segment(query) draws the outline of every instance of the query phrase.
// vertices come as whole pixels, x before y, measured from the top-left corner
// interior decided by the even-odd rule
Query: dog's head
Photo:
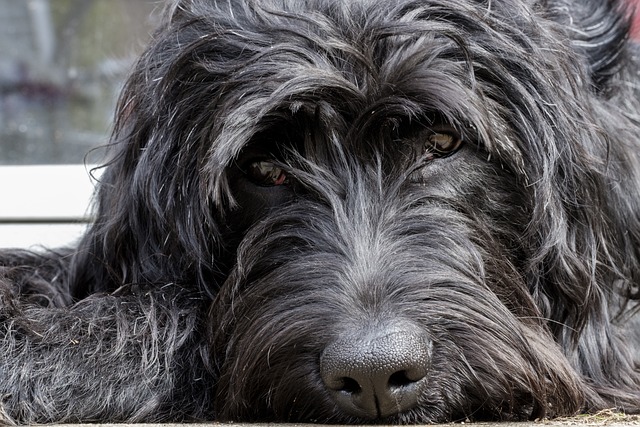
[[[98,194],[97,222],[82,244],[87,261],[78,273],[85,282],[119,284],[132,282],[197,284],[212,300],[209,317],[212,350],[219,375],[217,413],[221,418],[360,422],[370,420],[423,422],[501,414],[523,417],[570,413],[582,407],[632,402],[630,386],[620,379],[629,367],[612,372],[613,366],[626,364],[609,321],[611,293],[629,296],[631,283],[638,283],[638,169],[633,147],[639,137],[638,122],[630,113],[638,101],[624,84],[627,73],[626,24],[615,1],[550,1],[398,0],[388,1],[296,0],[250,1],[185,0],[176,2],[128,81],[119,107],[113,141],[113,153]],[[96,290],[83,284],[78,293]],[[614,348],[606,360],[604,346]],[[385,363],[392,370],[378,373]]]

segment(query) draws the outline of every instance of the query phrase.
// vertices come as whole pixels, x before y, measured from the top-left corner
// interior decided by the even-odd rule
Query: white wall
[[[89,209],[95,182],[91,175],[99,176],[99,172],[91,172],[92,166],[78,165],[56,165],[34,166],[0,166],[0,247],[15,247],[32,248],[37,246],[54,247],[72,243],[81,235],[91,217]]]

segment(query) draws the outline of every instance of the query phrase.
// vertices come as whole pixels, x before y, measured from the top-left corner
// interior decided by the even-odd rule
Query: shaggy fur
[[[615,0],[180,0],[167,7],[165,19],[128,80],[118,107],[109,160],[96,192],[95,221],[76,247],[41,253],[6,251],[0,257],[0,420],[5,423],[105,421],[228,420],[351,423],[423,423],[470,419],[530,419],[610,408],[640,412],[640,339],[637,302],[640,297],[640,99],[637,50],[627,39],[627,14]]]

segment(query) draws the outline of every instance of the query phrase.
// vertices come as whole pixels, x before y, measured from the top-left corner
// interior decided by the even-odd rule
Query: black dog
[[[163,24],[133,72],[121,97],[112,142],[112,154],[97,191],[96,221],[75,248],[46,253],[4,252],[0,291],[0,420],[6,423],[96,421],[217,420],[418,423],[465,419],[526,419],[610,408],[640,412],[640,333],[637,310],[640,293],[640,100],[637,50],[627,41],[628,16],[615,0],[181,0],[169,7]]]

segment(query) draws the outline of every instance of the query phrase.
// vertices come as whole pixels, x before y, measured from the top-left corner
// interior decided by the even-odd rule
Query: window
[[[106,144],[119,91],[132,65],[157,23],[162,8],[157,0],[0,0],[0,183],[0,247],[40,245],[55,246],[70,242],[81,233],[89,216],[87,209],[92,189],[87,165],[100,163],[104,155],[102,147]]]

